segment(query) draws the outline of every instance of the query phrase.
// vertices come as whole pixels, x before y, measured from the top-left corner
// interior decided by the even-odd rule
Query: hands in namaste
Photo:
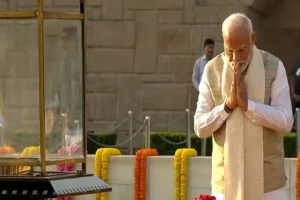
[[[231,93],[226,103],[227,108],[231,111],[235,109],[238,105],[244,112],[248,110],[248,99],[247,90],[245,82],[245,73],[244,75],[241,71],[241,66],[237,63],[234,67],[234,80],[231,86]]]

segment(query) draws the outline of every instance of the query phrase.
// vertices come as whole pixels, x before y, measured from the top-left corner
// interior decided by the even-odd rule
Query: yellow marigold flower
[[[108,181],[108,169],[109,163],[108,165],[109,157],[110,156],[121,155],[121,151],[120,153],[119,149],[113,148],[107,148],[102,152],[101,163],[101,175],[102,179],[106,182]],[[107,200],[107,194],[105,193],[101,193],[101,195],[100,199],[103,200]]]
[[[24,148],[24,149],[21,155],[23,157],[34,157],[39,155],[40,153],[40,146],[32,146],[28,147]],[[47,151],[46,149],[46,153],[48,153]]]
[[[96,152],[95,156],[94,160],[95,158],[94,167],[94,175],[100,178],[102,178],[101,175],[101,164],[102,154],[106,148],[99,148]],[[100,200],[101,198],[101,197],[100,193],[96,194],[95,195],[95,200]]]
[[[182,153],[184,149],[177,149],[174,156],[174,200],[180,200],[180,189],[181,185],[180,176],[181,157]]]
[[[188,157],[192,157],[197,156],[197,151],[194,149],[184,149],[181,155],[181,160],[180,177],[181,184],[180,191],[180,200],[187,200],[187,194],[186,190],[187,180],[187,159]]]
[[[190,157],[197,156],[197,151],[194,149],[188,149],[185,148],[181,149],[177,149],[174,156],[174,199],[177,200],[187,200],[186,190],[187,180],[187,158]]]

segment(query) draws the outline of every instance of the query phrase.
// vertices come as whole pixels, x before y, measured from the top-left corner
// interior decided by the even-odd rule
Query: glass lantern
[[[77,162],[84,163],[86,156],[84,149],[86,148],[85,135],[85,107],[85,74],[84,39],[84,13],[59,13],[43,12],[43,0],[38,0],[38,11],[0,13],[0,35],[3,42],[0,46],[1,55],[1,72],[2,80],[1,109],[1,133],[0,161],[1,165],[9,165],[40,166],[43,174],[46,170],[46,166],[56,164],[68,162]],[[64,153],[57,152],[62,148],[73,148],[73,149]]]
[[[37,0],[35,10],[8,12],[0,12],[0,94],[0,180],[23,179],[30,177],[43,177],[49,180],[53,177],[64,176],[61,174],[47,171],[48,166],[69,163],[82,163],[82,169],[72,173],[76,178],[85,174],[86,166],[87,149],[85,115],[85,80],[86,76],[85,45],[85,23],[84,0],[77,0],[79,8],[77,13],[54,12],[46,8],[43,4],[43,0]],[[59,196],[55,190],[50,197]],[[94,188],[93,192],[101,190]],[[76,193],[89,193],[83,191]],[[109,190],[107,184],[105,189]]]

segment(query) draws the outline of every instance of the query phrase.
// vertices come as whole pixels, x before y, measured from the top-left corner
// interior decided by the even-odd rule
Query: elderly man
[[[286,180],[284,164],[283,134],[291,130],[293,121],[289,87],[286,73],[282,62],[276,57],[267,52],[257,49],[255,45],[256,34],[253,30],[251,21],[244,14],[236,13],[228,17],[223,23],[222,28],[225,52],[208,62],[201,81],[196,113],[194,117],[194,126],[197,134],[201,139],[213,135],[212,172],[212,193],[219,200],[286,200],[285,188]]]

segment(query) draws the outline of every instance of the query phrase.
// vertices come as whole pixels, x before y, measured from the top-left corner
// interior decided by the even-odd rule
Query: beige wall
[[[267,50],[273,53],[282,59],[287,69],[290,70],[295,60],[300,54],[300,25],[299,21],[300,17],[300,13],[298,10],[300,3],[299,1],[289,0],[285,0],[280,3],[274,10],[272,14],[269,18],[263,17],[263,25],[264,29],[261,37],[263,38],[261,46]]]
[[[215,39],[216,43],[216,54],[221,52],[223,48],[221,33],[221,24],[225,17],[234,12],[245,12],[250,16],[258,33],[258,46],[276,55],[282,59],[288,68],[297,55],[300,47],[299,28],[297,21],[299,2],[290,0],[281,1],[261,0],[173,0],[87,0],[87,53],[88,75],[87,80],[88,130],[103,131],[113,128],[126,117],[128,110],[132,110],[135,118],[142,121],[147,114],[152,117],[152,131],[165,130],[186,131],[186,123],[185,119],[168,128],[157,128],[175,120],[184,114],[186,108],[195,109],[197,97],[196,93],[191,84],[191,78],[194,60],[202,54],[203,40],[208,37]],[[46,10],[59,11],[78,11],[77,1],[71,0],[45,0]],[[0,5],[0,10],[28,10],[34,7],[36,0],[1,0]],[[121,133],[118,138],[121,142],[128,137],[127,132],[129,125],[126,123],[117,130]],[[134,129],[138,128],[139,124],[134,124]],[[137,139],[136,144],[140,144],[140,139]]]
[[[216,40],[216,53],[222,52],[221,22],[230,13],[248,9],[237,1],[227,4],[222,1],[168,0],[161,1],[117,0],[112,1],[104,0],[99,8],[91,8],[90,12],[95,14],[96,10],[101,10],[101,15],[91,15],[88,24],[88,70],[89,74],[88,79],[90,110],[89,109],[90,128],[100,130],[114,126],[126,116],[128,110],[132,110],[136,119],[143,120],[146,115],[152,116],[152,131],[167,130],[186,131],[186,120],[184,119],[170,127],[161,127],[183,116],[186,108],[195,109],[197,95],[191,84],[191,78],[194,62],[202,54],[203,42],[208,36]],[[120,131],[127,129],[128,125],[122,127]],[[118,137],[120,141],[126,139],[122,137]]]

